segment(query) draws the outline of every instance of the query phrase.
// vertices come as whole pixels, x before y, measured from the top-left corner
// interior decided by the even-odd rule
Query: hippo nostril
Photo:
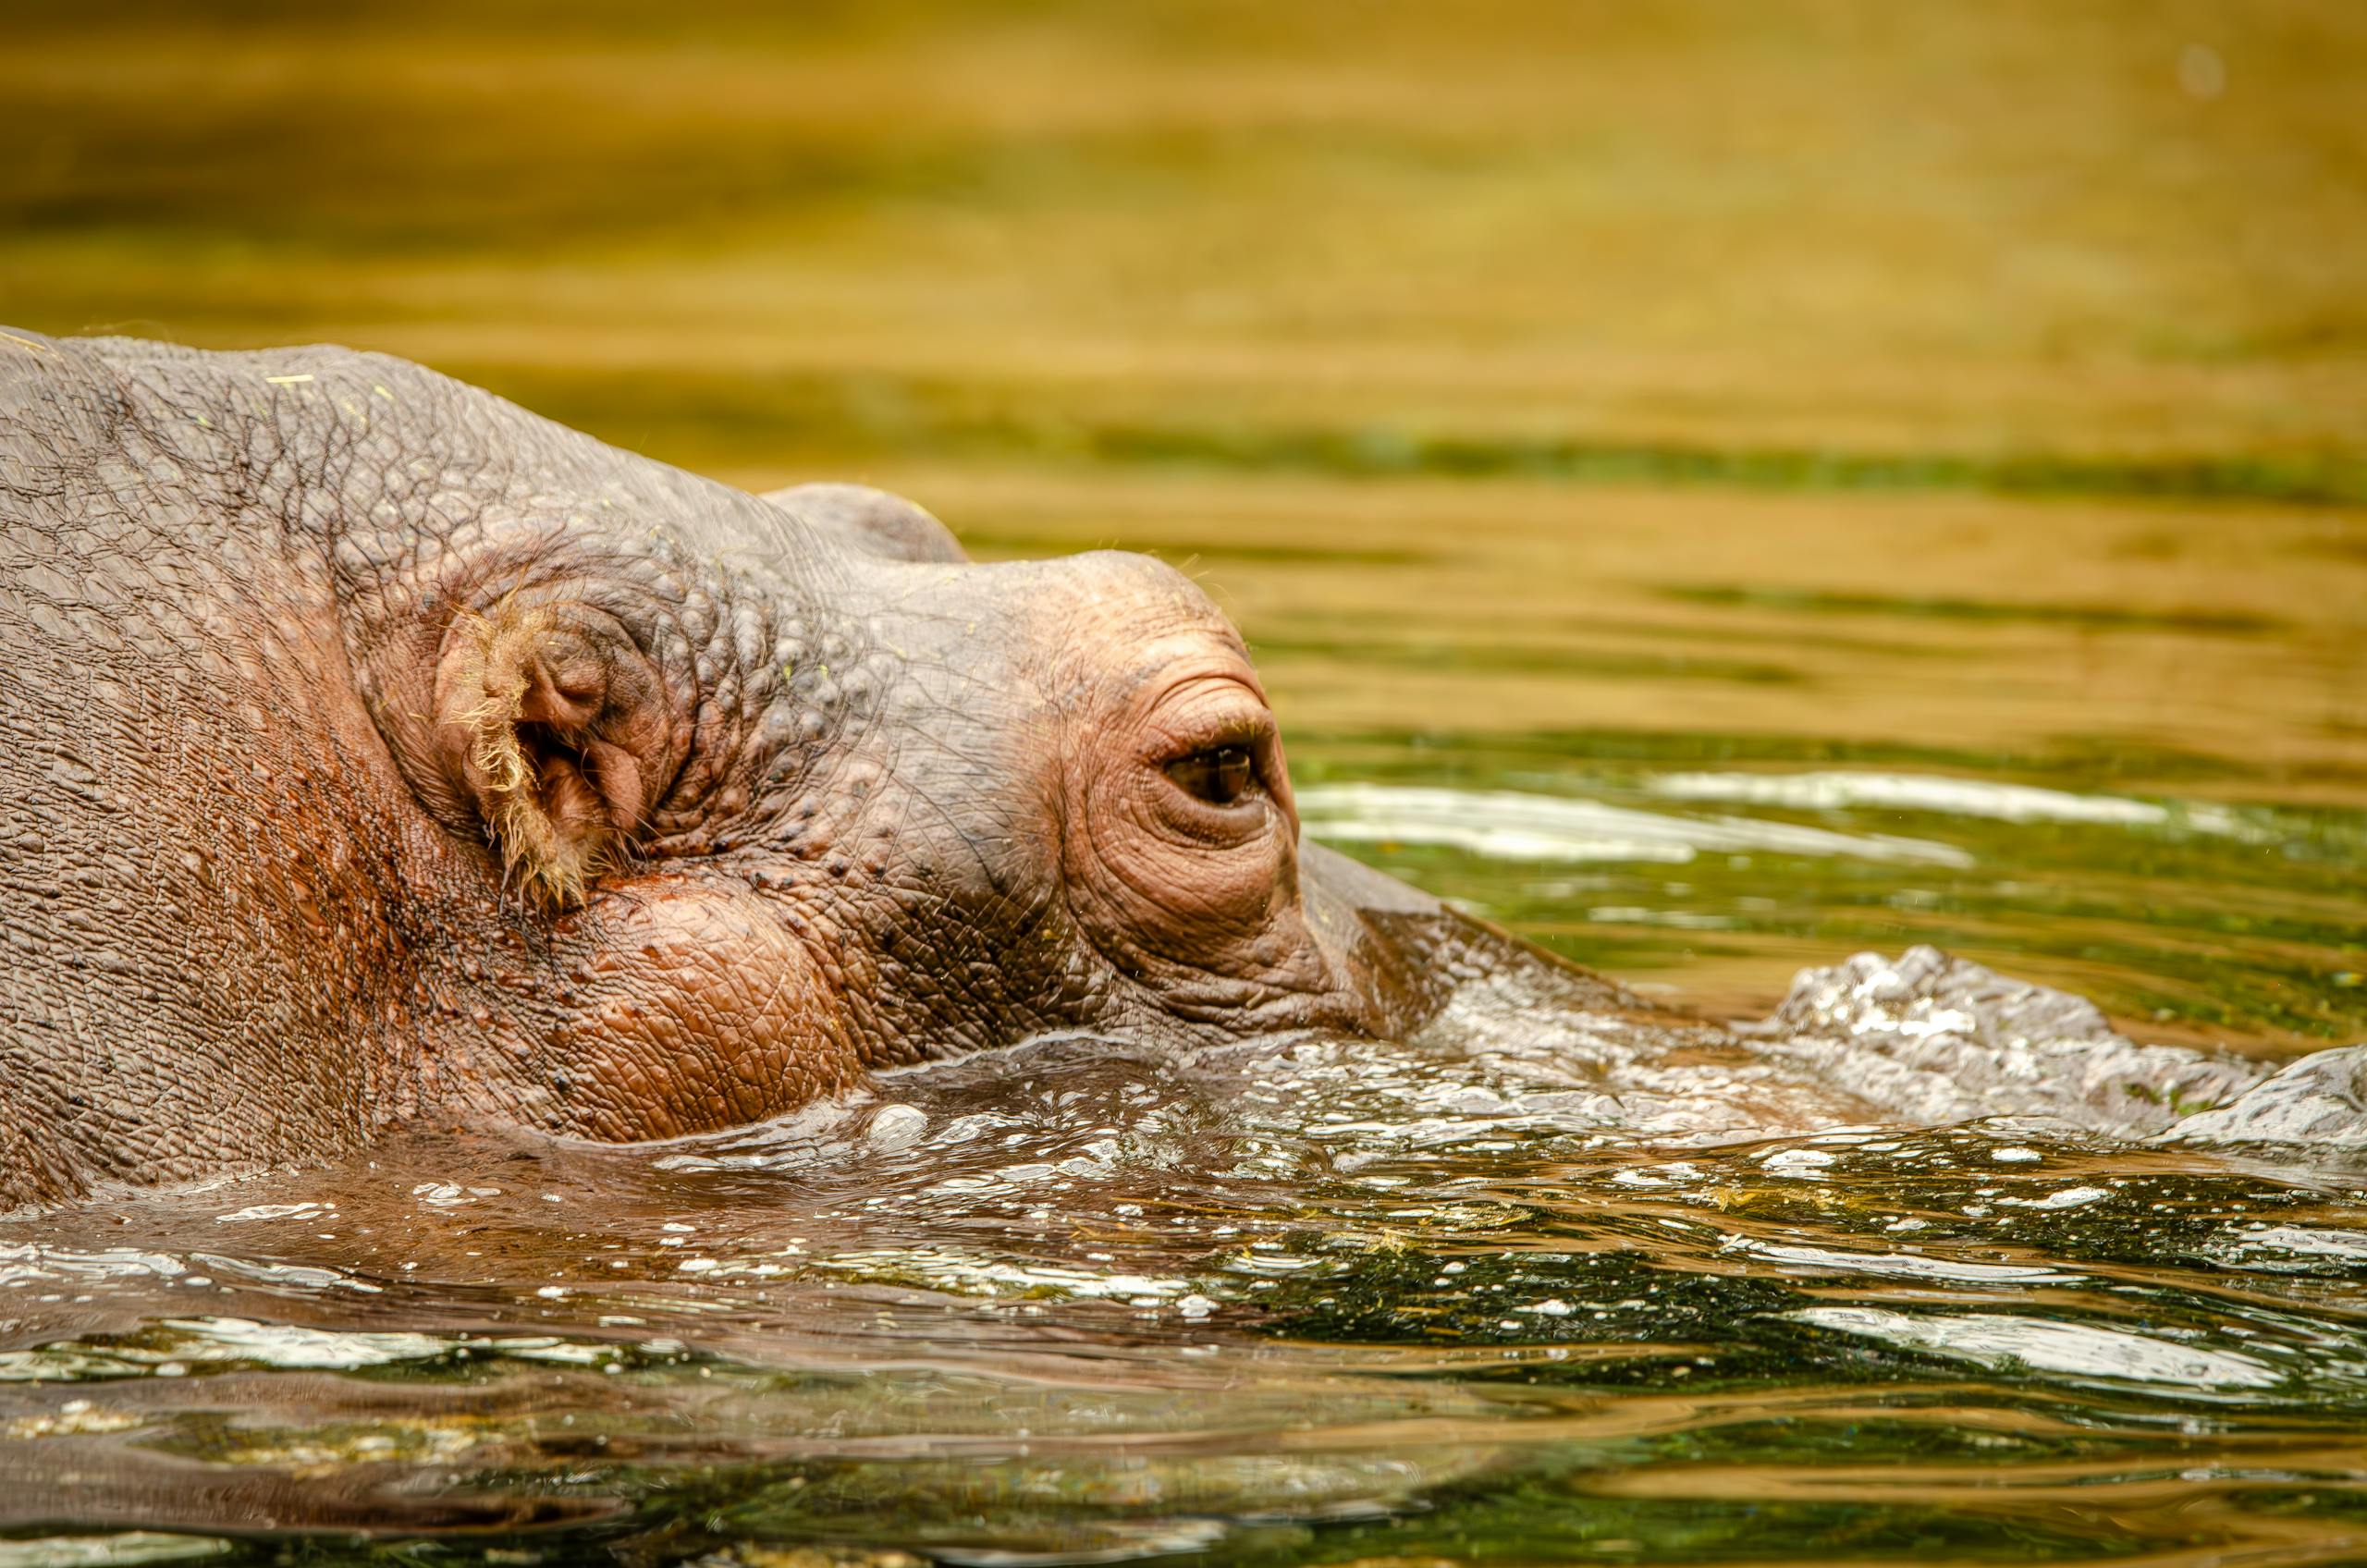
[[[1167,764],[1164,770],[1170,779],[1187,793],[1207,803],[1221,807],[1234,805],[1258,787],[1254,753],[1245,745],[1230,744],[1202,750]]]

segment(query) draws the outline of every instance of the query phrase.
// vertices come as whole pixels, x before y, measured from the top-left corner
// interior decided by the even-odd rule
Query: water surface
[[[1406,1051],[1309,1042],[1251,1060],[1153,1061],[1103,1042],[1066,1041],[890,1081],[878,1100],[728,1138],[625,1151],[426,1132],[341,1167],[9,1224],[0,1248],[8,1326],[0,1367],[0,1521],[20,1537],[6,1561],[673,1562],[715,1553],[917,1551],[952,1563],[1421,1559],[1886,1562],[1936,1550],[2011,1561],[2349,1562],[2367,1548],[2359,1484],[2367,1404],[2367,1185],[2355,1167],[2168,1155],[2010,1123],[1918,1133],[1847,1130],[1705,1148],[1652,1148],[1564,1124],[1490,1068]]]

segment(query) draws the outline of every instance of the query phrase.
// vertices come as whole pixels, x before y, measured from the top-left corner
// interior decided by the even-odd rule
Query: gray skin
[[[871,490],[819,485],[759,498],[611,447],[415,365],[330,348],[219,355],[137,341],[2,334],[0,361],[0,1207],[336,1153],[421,1115],[487,1116],[597,1140],[665,1139],[762,1119],[862,1084],[872,1071],[1068,1030],[1189,1046],[1304,1029],[1401,1036],[1436,1012],[1457,982],[1545,962],[1353,864],[1300,844],[1280,741],[1238,635],[1185,578],[1147,558],[1107,552],[1041,563],[973,564],[926,513]],[[1618,1000],[1609,987],[1558,971],[1593,1006]]]

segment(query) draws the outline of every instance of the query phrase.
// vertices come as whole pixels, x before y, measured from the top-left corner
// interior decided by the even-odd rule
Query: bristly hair
[[[592,881],[617,863],[621,841],[613,827],[604,823],[571,841],[550,817],[540,797],[538,769],[519,735],[527,682],[521,671],[556,620],[547,607],[520,608],[511,595],[496,604],[490,615],[465,614],[456,629],[467,637],[456,696],[463,705],[453,719],[470,735],[469,761],[493,799],[486,832],[502,863],[504,884],[552,913],[581,907]]]

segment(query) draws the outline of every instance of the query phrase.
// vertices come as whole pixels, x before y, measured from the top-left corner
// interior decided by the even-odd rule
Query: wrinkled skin
[[[1351,863],[1300,846],[1280,740],[1237,634],[1185,579],[1152,560],[1108,552],[1042,563],[975,565],[925,512],[869,490],[819,485],[759,498],[617,450],[409,363],[326,348],[221,356],[133,341],[3,335],[0,354],[0,1207],[338,1151],[422,1113],[492,1116],[591,1139],[659,1139],[761,1119],[858,1084],[874,1070],[1068,1030],[1191,1044],[1301,1029],[1402,1035],[1436,1011],[1459,978],[1544,962]]]

